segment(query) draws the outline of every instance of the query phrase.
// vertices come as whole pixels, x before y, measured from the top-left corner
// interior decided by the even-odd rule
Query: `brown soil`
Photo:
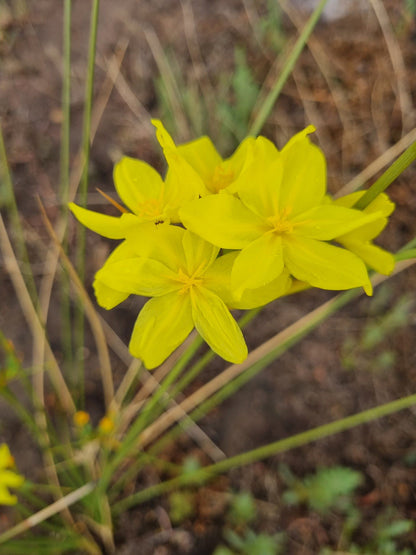
[[[413,269],[390,281],[375,306],[370,298],[362,298],[332,317],[207,417],[200,424],[227,457],[414,392],[416,369],[414,292],[416,275]],[[361,471],[366,479],[353,498],[363,517],[353,540],[363,547],[374,534],[375,520],[389,507],[397,518],[413,519],[416,515],[416,440],[415,411],[411,409],[234,472],[197,494],[195,514],[179,525],[170,524],[166,499],[131,511],[120,519],[116,535],[118,554],[210,554],[221,541],[229,491],[250,491],[258,502],[259,517],[252,528],[265,533],[287,532],[286,554],[314,554],[324,546],[338,549],[343,519],[336,511],[323,518],[307,507],[291,508],[283,505],[280,497],[285,488],[278,466],[284,463],[300,478],[322,466],[342,465]],[[274,74],[275,36],[269,31],[260,38],[258,19],[267,12],[267,2],[203,0],[154,0],[147,2],[102,0],[99,25],[95,100],[105,106],[91,150],[91,192],[97,186],[112,192],[112,165],[121,153],[139,157],[162,169],[162,163],[148,115],[164,117],[154,83],[159,72],[149,44],[155,33],[163,47],[173,53],[185,84],[220,90],[219,77],[228,79],[233,69],[233,48],[243,46],[256,81],[269,87]],[[416,25],[403,1],[384,1],[392,25],[387,28],[395,50],[391,56],[377,18],[370,7],[337,20],[320,23],[310,46],[302,55],[263,131],[281,147],[287,138],[313,120],[318,141],[327,156],[329,191],[335,192],[415,126],[416,64]],[[40,196],[52,219],[58,214],[59,167],[62,3],[51,0],[0,3],[0,114],[15,192],[37,281],[41,280],[48,241],[35,199]],[[73,164],[80,141],[90,2],[73,0],[72,50],[73,80],[71,111]],[[380,242],[389,250],[396,250],[416,235],[416,171],[414,165],[388,189],[398,208]],[[247,330],[248,344],[252,348],[333,295],[318,291],[306,292],[271,305]],[[2,272],[0,329],[12,340],[28,365],[31,359],[31,343],[8,276]],[[30,475],[40,459],[17,422],[0,400],[0,440],[9,443],[21,472]],[[372,349],[363,349],[363,338],[371,322],[382,321],[405,294],[410,302],[405,325],[399,326]],[[104,317],[127,342],[137,311],[137,302],[129,301]],[[87,284],[112,247],[109,242],[89,232]],[[125,48],[120,77],[106,102],[109,62]],[[189,439],[183,438],[166,455],[177,461],[192,453],[207,461]],[[92,372],[87,385],[91,412],[99,416],[102,409],[97,376]],[[61,356],[59,316],[52,311],[48,328],[57,356]],[[174,135],[179,142],[196,136],[189,119],[180,119]],[[395,360],[385,370],[375,362],[380,352],[393,352]],[[281,25],[290,42],[295,35],[293,24],[285,14]],[[398,543],[416,553],[416,537],[413,532]],[[218,123],[213,116],[203,123],[213,135]],[[95,367],[94,351],[84,352],[89,370]],[[218,371],[218,361],[204,372],[204,381]],[[116,362],[116,380],[121,378],[125,367]],[[90,194],[90,207],[99,202],[95,193]],[[222,148],[231,149],[229,140]]]

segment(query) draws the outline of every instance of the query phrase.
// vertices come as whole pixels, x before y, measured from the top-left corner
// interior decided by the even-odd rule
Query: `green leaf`
[[[362,474],[349,468],[343,467],[333,467],[324,469],[318,470],[316,474],[306,477],[303,484],[306,491],[308,503],[313,510],[324,513],[330,509],[339,505],[340,499],[346,496],[350,496],[353,492],[362,483]]]
[[[233,498],[230,506],[229,515],[232,522],[238,525],[246,524],[253,520],[256,516],[256,507],[255,502],[252,495],[247,492],[243,492],[236,495]]]
[[[243,551],[243,553],[247,555],[276,555],[279,551],[280,545],[280,541],[275,537],[264,534],[256,534],[251,531],[247,535],[247,539]]]
[[[414,529],[414,522],[410,520],[401,519],[403,520],[398,520],[384,527],[380,535],[381,537],[386,538],[392,538],[408,533]]]

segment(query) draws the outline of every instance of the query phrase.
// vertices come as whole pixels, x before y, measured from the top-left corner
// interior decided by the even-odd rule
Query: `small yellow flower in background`
[[[17,497],[9,493],[8,488],[18,488],[24,483],[24,478],[9,468],[14,468],[14,460],[7,445],[3,443],[0,447],[0,505],[13,505],[17,503]]]
[[[99,432],[105,435],[109,434],[114,430],[115,426],[114,419],[112,416],[106,415],[105,416],[101,418],[99,422],[98,427]]]
[[[251,155],[251,149],[255,141],[254,137],[248,137],[241,143],[232,156],[225,160],[219,154],[209,137],[205,136],[181,145],[176,145],[162,124],[159,120],[151,120],[157,131],[157,137],[169,166],[168,176],[177,180],[182,186],[186,186],[190,183],[197,184],[200,196],[218,193],[224,190],[233,194],[238,186],[240,176]]]
[[[232,270],[231,283],[237,296],[242,294],[245,289],[253,289],[263,286],[278,277],[285,268],[297,279],[319,288],[339,290],[363,286],[367,293],[371,295],[372,289],[365,266],[359,257],[345,249],[333,245],[328,242],[379,218],[379,212],[370,213],[325,203],[326,185],[326,164],[321,150],[306,137],[315,129],[310,126],[294,136],[280,153],[272,143],[263,137],[257,138],[252,161],[240,175],[237,192],[239,197],[224,194],[212,195],[190,202],[180,210],[180,217],[186,228],[208,241],[221,248],[242,250],[236,257]]]
[[[77,411],[73,416],[73,421],[76,427],[81,428],[85,427],[88,423],[90,421],[90,417],[88,413],[84,411],[80,410],[82,411]]]

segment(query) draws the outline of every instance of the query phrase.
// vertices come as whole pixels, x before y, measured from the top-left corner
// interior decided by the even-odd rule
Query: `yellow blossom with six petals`
[[[252,161],[240,177],[236,196],[224,194],[213,195],[189,202],[180,211],[180,217],[186,228],[219,247],[242,251],[237,255],[232,271],[232,285],[238,295],[246,289],[261,287],[277,277],[285,268],[296,278],[313,286],[325,289],[346,289],[363,286],[369,295],[372,290],[365,265],[355,254],[328,242],[379,218],[379,212],[367,213],[342,206],[325,204],[326,184],[326,168],[324,156],[319,148],[306,137],[315,129],[310,126],[290,140],[280,153],[273,144],[263,137],[257,138]]]

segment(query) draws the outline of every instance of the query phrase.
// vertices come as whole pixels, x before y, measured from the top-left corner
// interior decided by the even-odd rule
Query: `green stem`
[[[10,215],[10,220],[13,237],[13,243],[15,244],[17,256],[23,266],[22,275],[32,301],[35,308],[38,309],[38,298],[37,291],[30,264],[26,246],[23,228],[20,219],[11,175],[1,126],[0,124],[0,191]]]
[[[249,135],[256,135],[259,133],[271,112],[275,103],[281,92],[297,61],[304,47],[319,19],[322,12],[328,0],[321,0],[310,17],[297,41],[272,89],[264,101],[249,131]]]
[[[176,488],[205,482],[224,472],[237,468],[310,443],[386,416],[411,407],[416,404],[416,394],[408,396],[338,420],[272,443],[268,445],[246,452],[200,469],[192,473],[180,476],[145,489],[116,503],[113,508],[114,514],[119,514],[130,507],[146,501]]]
[[[41,439],[39,433],[39,429],[36,425],[33,419],[33,415],[26,410],[23,405],[10,390],[3,387],[0,393],[0,396],[4,398],[9,405],[20,419],[27,429],[33,436],[38,443],[41,444]]]
[[[83,170],[79,190],[79,202],[82,207],[86,206],[87,200],[89,169],[92,104],[93,94],[94,75],[99,8],[100,0],[93,0],[90,29],[88,63],[84,108],[83,133],[83,144],[82,148],[83,160]],[[84,226],[78,226],[77,265],[77,269],[81,282],[84,282],[85,272],[85,250],[86,238]],[[78,353],[81,354],[84,344],[84,312],[82,304],[77,307],[75,328],[76,334],[76,344]],[[77,366],[78,370],[78,381],[80,389],[80,399],[84,398],[84,366],[83,355],[78,356]]]
[[[62,108],[63,118],[61,132],[60,178],[61,221],[65,224],[66,230],[68,217],[69,183],[70,136],[70,105],[71,83],[71,0],[64,0],[63,46],[63,67]],[[68,366],[72,368],[73,354],[71,336],[70,296],[69,294],[70,286],[69,277],[64,271],[61,276],[61,305],[62,337],[64,358]],[[65,233],[62,243],[64,251],[67,252],[68,241]]]
[[[215,355],[213,351],[210,350],[204,354],[178,382],[172,390],[164,395],[163,404],[162,403],[162,398],[159,400],[161,401],[158,412],[159,415],[161,411],[167,404],[171,400],[189,384]],[[240,328],[244,328],[261,310],[261,308],[257,308],[252,310],[246,311],[238,321]],[[187,357],[185,363],[192,357],[196,350],[202,343],[202,339],[198,336],[188,349],[184,355]],[[185,418],[185,420],[179,424],[182,431],[195,423],[190,418]],[[125,477],[124,473],[119,482],[125,481]],[[153,421],[157,416],[155,413],[151,414]],[[137,438],[137,431],[133,437]],[[115,488],[119,487],[119,483],[117,483]],[[143,430],[145,428],[141,426]]]
[[[326,319],[349,302],[358,296],[362,292],[358,289],[345,292],[306,315],[302,321],[298,321],[287,329],[287,337],[278,345],[273,349],[267,352],[263,357],[253,364],[245,371],[229,382],[190,413],[189,416],[192,422],[197,422],[218,405],[233,394],[256,375],[290,348]],[[170,441],[183,432],[184,424],[180,422],[168,432],[150,448],[150,453],[157,453]]]
[[[135,447],[137,443],[137,437],[146,427],[149,421],[153,421],[158,416],[165,406],[164,399],[167,391],[172,384],[178,377],[186,365],[204,341],[198,336],[197,336],[162,382],[157,390],[144,407],[142,411],[127,433],[120,447],[113,458],[105,463],[101,481],[100,488],[106,488],[111,480],[114,472],[118,466],[129,454]]]
[[[357,209],[362,210],[368,206],[377,196],[387,189],[393,182],[416,158],[416,142],[413,142],[399,157],[376,181],[355,204],[353,207]]]
[[[174,399],[178,393],[182,392],[188,384],[192,382],[193,380],[206,366],[216,355],[212,350],[209,350],[196,361],[182,378],[169,393],[170,397]],[[238,321],[239,326],[242,330],[261,310],[262,307],[246,311]]]

